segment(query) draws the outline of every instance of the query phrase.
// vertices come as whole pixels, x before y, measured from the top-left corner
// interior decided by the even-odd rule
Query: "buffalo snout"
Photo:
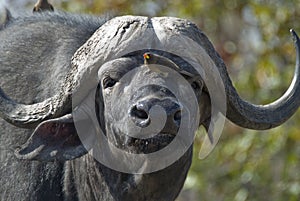
[[[181,114],[182,108],[179,102],[173,98],[172,97],[168,97],[163,99],[151,97],[152,98],[147,98],[139,101],[130,108],[129,114],[135,124],[136,125],[140,127],[144,128],[150,125],[151,123],[151,118],[155,118],[155,115],[154,117],[149,115],[149,113],[152,107],[156,106],[160,106],[161,109],[166,111],[165,112],[167,118],[165,126],[161,132],[162,133],[172,134],[177,132],[179,128],[181,119]]]

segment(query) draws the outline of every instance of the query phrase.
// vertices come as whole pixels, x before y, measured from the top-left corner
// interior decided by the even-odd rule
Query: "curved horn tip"
[[[290,33],[291,33],[293,37],[295,42],[298,42],[300,40],[296,32],[292,29],[290,29]]]

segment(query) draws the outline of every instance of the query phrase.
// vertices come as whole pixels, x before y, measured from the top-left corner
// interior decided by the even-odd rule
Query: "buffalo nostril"
[[[130,111],[130,116],[131,116],[134,123],[138,126],[143,128],[149,126],[150,122],[149,116],[145,109],[144,110],[144,105],[136,105],[132,107]]]
[[[145,119],[144,120],[148,119],[148,115],[146,111],[142,109],[137,108],[137,106],[134,106],[131,111],[131,116],[141,119]]]

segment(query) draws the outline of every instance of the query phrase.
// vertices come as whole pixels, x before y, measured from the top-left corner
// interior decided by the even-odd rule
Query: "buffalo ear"
[[[73,119],[71,114],[62,117],[45,121],[38,125],[38,126],[33,133],[26,143],[19,148],[15,150],[15,155],[20,159],[34,160],[47,161],[55,161],[53,160],[64,161],[74,159],[83,155],[87,153],[87,151],[82,144],[77,134]]]
[[[215,143],[214,142],[213,133],[214,129],[214,125],[211,119],[211,100],[209,94],[206,90],[204,90],[201,95],[201,97],[199,101],[200,104],[199,107],[201,113],[200,120],[200,125],[204,126],[211,144]]]

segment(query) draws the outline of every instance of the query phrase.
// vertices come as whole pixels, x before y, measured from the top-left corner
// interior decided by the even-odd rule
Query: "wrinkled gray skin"
[[[0,200],[12,201],[19,200],[101,200],[148,200],[163,201],[174,200],[182,187],[191,162],[192,151],[191,147],[182,158],[171,166],[161,171],[143,175],[132,175],[117,172],[103,166],[87,154],[77,159],[65,162],[43,162],[17,159],[14,155],[14,149],[25,143],[33,132],[33,129],[23,129],[14,127],[0,118],[0,142],[1,154],[0,162],[1,166],[0,173]],[[18,102],[30,104],[42,101],[46,98],[53,96],[59,89],[70,66],[70,61],[73,54],[91,35],[104,21],[103,19],[72,15],[61,13],[43,13],[25,17],[13,18],[9,15],[6,22],[2,24],[0,32],[0,76],[1,74],[0,85],[8,96]],[[123,72],[139,65],[137,60],[134,66],[122,64]],[[139,147],[129,142],[128,148],[140,153]],[[109,118],[109,107],[105,110],[106,122],[111,122],[114,120]],[[107,69],[108,73],[112,70],[111,66]]]

